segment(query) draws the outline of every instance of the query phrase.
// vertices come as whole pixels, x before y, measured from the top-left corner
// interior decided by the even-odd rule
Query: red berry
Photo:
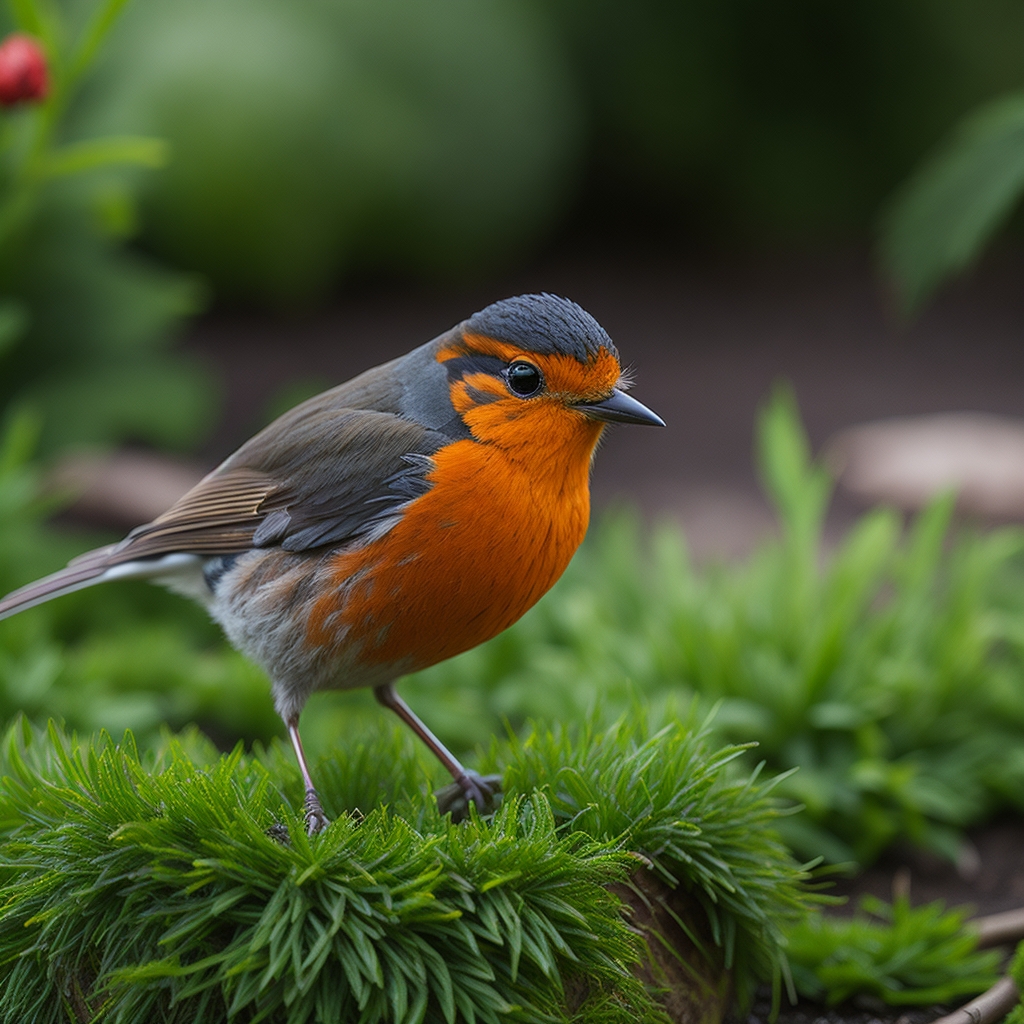
[[[48,91],[49,83],[46,59],[42,49],[36,40],[24,34],[16,33],[8,36],[0,45],[0,106],[11,106],[22,102],[43,100]]]

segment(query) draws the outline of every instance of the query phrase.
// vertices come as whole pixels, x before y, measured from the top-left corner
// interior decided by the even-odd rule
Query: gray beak
[[[610,397],[600,402],[575,404],[573,408],[592,418],[604,421],[635,424],[665,426],[664,421],[655,413],[619,389],[614,389]]]

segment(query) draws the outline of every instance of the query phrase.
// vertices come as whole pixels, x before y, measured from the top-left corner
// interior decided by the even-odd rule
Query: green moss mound
[[[319,776],[335,823],[311,840],[302,831],[299,776],[280,750],[219,755],[195,734],[169,739],[160,753],[141,758],[129,733],[119,744],[106,735],[82,744],[52,726],[45,734],[18,723],[4,742],[0,826],[0,1019],[55,1022],[390,1021],[653,1021],[665,1019],[657,994],[637,980],[645,950],[615,891],[643,864],[703,906],[715,945],[705,955],[729,962],[739,989],[785,974],[778,927],[806,909],[805,874],[776,839],[771,825],[782,810],[756,777],[731,777],[738,748],[710,752],[703,734],[678,723],[652,735],[632,720],[602,733],[590,728],[556,734],[537,729],[495,757],[505,766],[506,796],[495,816],[456,825],[438,815],[419,754],[401,734],[387,733],[325,761]]]

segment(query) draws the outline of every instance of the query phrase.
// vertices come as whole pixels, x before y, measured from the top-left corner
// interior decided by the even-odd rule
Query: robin
[[[266,670],[304,779],[306,823],[311,835],[327,824],[301,744],[298,718],[309,696],[317,690],[372,687],[378,702],[397,713],[431,749],[455,780],[438,799],[456,817],[472,802],[482,811],[491,806],[499,781],[465,769],[396,693],[395,679],[454,656],[497,635],[524,614],[559,578],[585,535],[589,518],[589,471],[596,447],[607,423],[664,424],[658,416],[625,393],[617,349],[597,321],[574,302],[547,293],[499,300],[427,344],[300,404],[251,438],[161,516],[133,530],[119,543],[86,553],[61,570],[0,599],[0,618],[95,583],[135,577],[154,581],[203,603],[234,646]]]

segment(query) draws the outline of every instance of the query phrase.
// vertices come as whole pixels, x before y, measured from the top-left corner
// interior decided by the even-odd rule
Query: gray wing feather
[[[430,456],[450,440],[445,435],[389,413],[367,410],[318,408],[314,399],[259,433],[160,518],[132,532],[116,551],[117,560],[150,556],[174,550],[227,554],[255,547],[279,546],[291,551],[356,542],[378,532],[383,521],[394,517],[401,506],[429,489]]]

